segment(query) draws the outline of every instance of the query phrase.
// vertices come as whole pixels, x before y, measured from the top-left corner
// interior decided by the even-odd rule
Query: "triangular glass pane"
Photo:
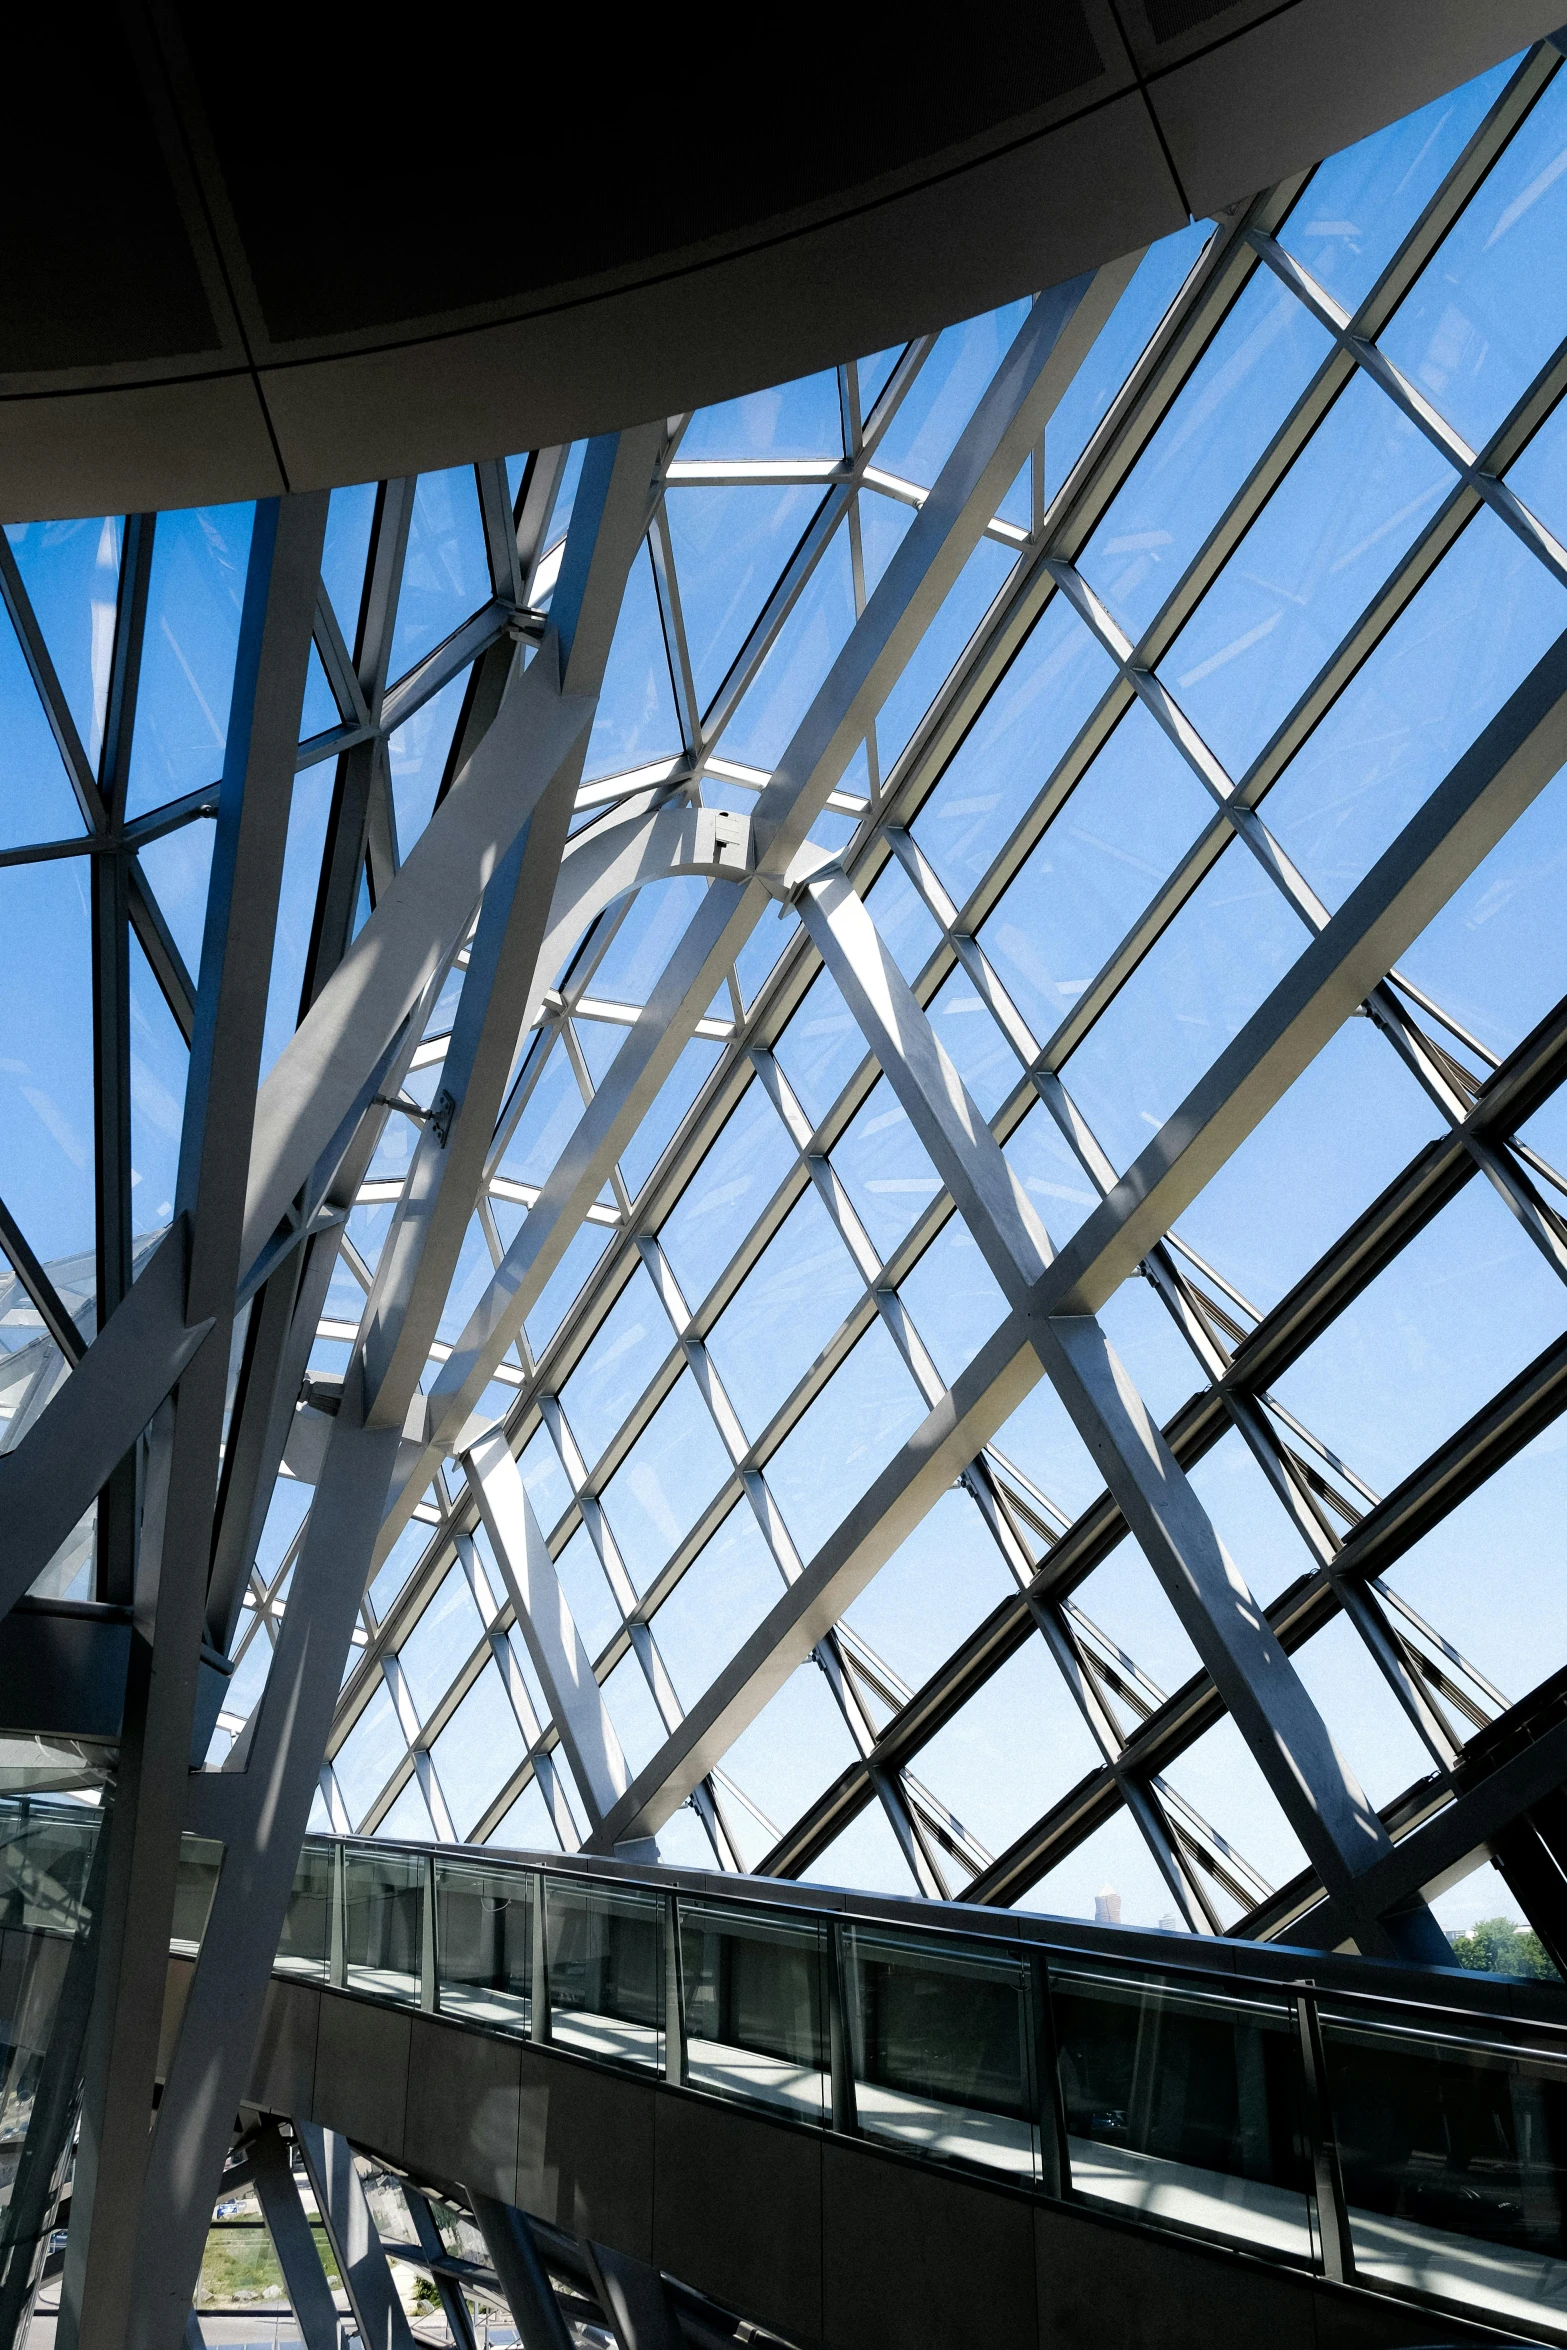
[[[1211,222],[1204,219],[1151,245],[1050,418],[1045,435],[1047,501],[1060,489],[1214,230]]]
[[[1068,1855],[1016,1904],[1018,1908],[1062,1917],[1176,1933],[1189,1932],[1174,1895],[1131,1816],[1123,1808]]]
[[[355,646],[378,487],[374,482],[335,489],[331,494],[320,573],[345,643],[351,654]]]
[[[416,1773],[411,1776],[376,1829],[376,1835],[389,1840],[425,1843],[432,1840],[434,1831]]]
[[[305,968],[313,925],[333,787],[333,764],[324,762],[297,775],[291,801],[287,843],[274,942],[260,1074],[265,1075],[297,1027]]]
[[[589,744],[584,776],[590,781],[676,754],[683,748],[650,558],[640,551],[632,565],[609,656]]]
[[[932,485],[1014,338],[1030,305],[1020,300],[944,330],[926,359],[877,450],[875,461],[880,469],[927,487]]]
[[[696,411],[677,452],[681,460],[732,460],[838,458],[843,455],[841,418],[836,371],[830,370]]]
[[[504,1850],[554,1852],[560,1848],[550,1812],[536,1780],[531,1780],[487,1841],[494,1848]]]
[[[367,1595],[372,1612],[377,1622],[384,1622],[395,1600],[430,1541],[430,1528],[415,1519],[404,1527],[371,1584]]]
[[[474,472],[468,465],[441,472],[421,475],[416,490],[391,653],[390,676],[400,678],[491,597],[491,584]]]
[[[467,1839],[502,1785],[523,1759],[523,1740],[496,1666],[488,1663],[431,1749],[431,1759],[459,1836]]]
[[[999,517],[1026,530],[1032,528],[1032,458],[1025,461],[997,510]]]
[[[906,1897],[916,1890],[907,1862],[880,1801],[873,1797],[839,1835],[801,1874],[803,1882]]]
[[[194,985],[199,976],[215,830],[212,821],[198,819],[143,845],[137,858]]]
[[[680,589],[681,607],[699,704],[707,708],[822,499],[819,486],[669,488],[665,502]]]
[[[94,1116],[88,879],[83,858],[0,869],[0,1002],[5,1006],[5,1031],[0,1043],[0,1194],[43,1263],[95,1248]]]
[[[777,1602],[782,1587],[779,1571],[750,1506],[742,1501],[728,1515],[652,1619],[655,1637],[679,1695],[689,1708]]]
[[[878,494],[868,487],[859,496],[859,507],[865,591],[868,600],[875,592],[890,562],[914,521],[917,509],[905,501]]]
[[[779,759],[854,626],[855,613],[850,555],[846,530],[838,528],[722,738],[723,755],[771,770]]]
[[[341,723],[342,714],[339,710],[316,646],[313,642],[310,648],[300,727],[300,741],[307,741],[314,736],[332,731]]]
[[[4,781],[0,788],[0,847],[20,846],[41,840],[73,838],[84,832],[83,820],[60,755],[8,617],[0,622],[0,721],[5,743]]]
[[[824,1677],[812,1661],[798,1666],[723,1756],[723,1775],[737,1784],[779,1831],[786,1829],[815,1797],[855,1759],[854,1745]],[[767,1847],[767,1830],[731,1799],[725,1803],[726,1817],[739,1838],[748,1866],[754,1867]]]
[[[132,1226],[138,1237],[162,1230],[172,1217],[189,1058],[187,1046],[134,934],[129,945],[132,1198]]]
[[[595,1091],[602,1082],[628,1032],[619,1025],[595,1020],[583,1020],[574,1024],[578,1044]]]
[[[915,1775],[949,1806],[966,1829],[993,1857],[1006,1850],[1100,1762],[1100,1753],[1044,1639],[1033,1633],[919,1752],[912,1765]]]
[[[858,364],[858,380],[862,418],[868,418],[885,388],[906,346],[894,345],[860,360]]]
[[[585,1222],[577,1231],[525,1320],[526,1338],[536,1360],[557,1331],[565,1315],[611,1238],[611,1227]]]
[[[155,539],[127,806],[132,816],[215,781],[222,773],[254,510],[247,504],[160,514]]]
[[[844,1620],[912,1690],[920,1687],[981,1621],[1016,1590],[997,1545],[968,1494],[956,1486],[946,1491],[848,1609]]]
[[[357,1827],[408,1750],[390,1694],[384,1683],[373,1694],[334,1759],[334,1771],[350,1818]]]
[[[388,752],[400,856],[405,859],[431,817],[460,716],[469,677],[465,671],[452,679],[438,694],[424,704],[389,738]]]
[[[8,526],[5,532],[79,736],[95,771],[98,765],[111,672],[123,524],[118,516]]]
[[[602,959],[589,980],[587,994],[611,1001],[641,1005],[647,1001],[705,894],[706,884],[695,878],[646,886],[635,894]]]

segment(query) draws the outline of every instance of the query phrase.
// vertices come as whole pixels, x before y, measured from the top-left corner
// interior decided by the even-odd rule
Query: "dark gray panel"
[[[1316,2350],[1311,2280],[1182,2239],[1090,2214],[1037,2205],[1034,2212],[1041,2350],[1213,2350],[1216,2344],[1267,2343],[1267,2350]]]
[[[0,267],[0,343],[7,367],[48,370],[215,351],[220,340],[116,10],[30,10],[25,25],[25,66],[0,152],[0,207],[7,224]],[[24,64],[22,26],[13,19],[13,73]]]
[[[262,2109],[284,2115],[314,2119],[315,2061],[322,1990],[308,1982],[289,1982],[274,1978],[269,1984],[252,2066],[247,2100]]]
[[[314,2118],[321,2124],[394,2161],[402,2161],[412,2015],[343,1995],[322,1994],[314,2094]]]
[[[517,2157],[521,2045],[419,2015],[412,2022],[404,2138],[405,2160],[426,2174],[459,2182],[511,2204],[517,2200]]]
[[[580,2237],[589,2236],[642,2259],[651,2257],[653,2188],[654,2084],[524,2046],[521,2050],[521,2081],[516,2200],[523,2209]]]
[[[1032,2210],[1027,2200],[831,2139],[823,2147],[822,2330],[827,2341],[861,2350],[903,2350],[916,2341],[922,2350],[970,2350],[979,2342],[1025,2350],[1037,2340]]]
[[[656,2104],[656,2157],[653,2259],[665,2272],[793,2338],[815,2339],[821,2332],[822,2137],[669,2091],[659,2091]]]
[[[1313,2292],[1316,2321],[1316,2350],[1414,2350],[1426,2344],[1497,2343],[1503,2338],[1493,2330],[1464,2323],[1449,2316],[1420,2311],[1364,2290],[1330,2285],[1318,2279]]]
[[[118,1738],[123,1712],[126,1669],[130,1650],[130,1621],[121,1611],[88,1603],[50,1602],[23,1597],[0,1625],[0,1726],[13,1731],[109,1740]]]
[[[647,201],[631,202],[622,170],[582,171],[575,116],[535,115],[533,169],[540,183],[571,187],[571,201],[553,206],[548,236],[518,236],[509,143],[473,137],[473,64],[463,45],[423,48],[418,134],[363,143],[342,138],[341,92],[352,85],[367,119],[395,123],[407,104],[406,62],[397,45],[366,44],[358,23],[298,0],[273,0],[267,42],[256,44],[245,19],[207,6],[180,9],[217,160],[273,343],[377,327],[398,332],[411,319],[513,298],[651,261],[828,200],[860,196],[866,182],[923,168],[957,145],[1037,126],[1030,118],[1093,91],[1104,70],[1079,0],[1032,12],[975,12],[933,76],[922,43],[885,43],[877,59],[878,103],[867,107],[856,77],[816,76],[810,107],[799,107],[789,77],[755,79],[746,90],[744,171],[661,174]],[[688,51],[667,65],[641,44],[606,44],[595,70],[595,137],[628,156],[650,113],[673,101],[707,117],[731,104],[728,59]],[[573,35],[540,22],[499,21],[486,71],[504,84],[571,73],[577,61]],[[285,121],[291,146],[312,156],[308,173],[279,171],[279,124]],[[374,239],[361,234],[368,213],[379,225]]]
[[[1198,215],[1227,206],[1347,145],[1429,101],[1553,30],[1560,16],[1559,0],[1488,0],[1486,7],[1432,5],[1432,0],[1382,0],[1372,9],[1359,0],[1305,0],[1151,82],[1150,96],[1193,211]]]

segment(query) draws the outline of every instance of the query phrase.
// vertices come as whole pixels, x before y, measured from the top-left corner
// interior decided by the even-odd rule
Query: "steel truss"
[[[98,1924],[62,2342],[170,2344],[182,2328],[306,1816],[370,1832],[417,1800],[440,1839],[494,1837],[531,1787],[564,1849],[646,1847],[689,1802],[720,1868],[800,1873],[873,1804],[925,1895],[1014,1903],[1124,1806],[1188,1926],[1442,1957],[1422,1893],[1493,1850],[1550,1949],[1567,1952],[1558,1801],[1567,1759],[1548,1693],[1515,1706],[1381,1578],[1402,1553],[1567,1407],[1567,1341],[1558,1341],[1385,1497],[1279,1402],[1281,1376],[1435,1215],[1482,1174],[1555,1275],[1567,1281],[1567,1184],[1518,1131],[1567,1074],[1567,1005],[1499,1062],[1398,971],[1398,958],[1567,758],[1567,646],[1550,650],[1339,909],[1330,912],[1266,823],[1266,796],[1476,515],[1495,516],[1558,581],[1567,556],[1506,477],[1567,386],[1564,343],[1483,449],[1469,448],[1380,348],[1382,332],[1561,67],[1554,41],[1522,62],[1356,311],[1346,314],[1288,250],[1299,178],[1221,220],[1063,481],[1046,470],[1048,424],[1133,276],[1130,261],[1038,299],[927,488],[878,462],[937,345],[911,344],[866,401],[856,364],[840,369],[841,458],[683,457],[687,418],[530,457],[513,492],[502,463],[474,469],[491,595],[401,679],[389,674],[419,492],[412,481],[379,485],[352,646],[321,578],[325,497],[258,507],[222,783],[131,821],[126,811],[157,518],[125,525],[101,752],[89,761],[14,553],[0,540],[0,589],[85,822],[83,838],[0,852],[6,863],[86,853],[90,869],[96,1130],[94,1271],[43,1263],[2,1202],[0,1243],[33,1323],[2,1377],[0,1605],[66,1590],[91,1549],[90,1597],[133,1615],[132,1664]],[[1362,380],[1422,434],[1452,472],[1446,492],[1246,771],[1228,773],[1159,667],[1338,399]],[[1345,1018],[1363,1014],[1422,1088],[1443,1130],[1282,1300],[1262,1314],[1172,1227]],[[1212,803],[1210,819],[1050,1036],[1035,1035],[987,951],[982,928],[1114,732],[1140,708]],[[1130,1170],[1118,1170],[1072,1094],[1072,1056],[1226,851],[1252,857],[1301,926],[1301,954]],[[1262,282],[1317,321],[1326,354],[1135,643],[1085,572],[1084,550],[1250,285]],[[1056,600],[1099,647],[1104,691],[963,903],[951,896],[915,820]],[[1099,1764],[1000,1855],[990,1853],[916,1767],[934,1736],[1037,1634],[1087,1723]],[[1014,1589],[917,1691],[842,1618],[933,1503],[958,1483],[987,1529]],[[763,1427],[741,1417],[713,1341],[779,1233],[813,1200],[852,1270],[853,1304]],[[872,1330],[891,1341],[924,1417],[814,1554],[801,1551],[769,1469]],[[815,509],[704,705],[670,498],[768,486],[810,489]],[[1290,1658],[1342,1613],[1430,1756],[1430,1776],[1377,1811],[1335,1750]],[[129,959],[133,931],[191,1053],[174,1219],[163,1235],[133,1231]],[[733,1511],[748,1511],[778,1579],[772,1609],[687,1705],[665,1660],[659,1613]],[[853,1743],[854,1762],[794,1819],[774,1823],[722,1764],[793,1669],[816,1662]],[[583,780],[632,567],[647,563],[682,750],[650,767]],[[614,1482],[675,1392],[697,1395],[726,1466],[651,1573],[629,1564]],[[1227,1714],[1246,1740],[1311,1866],[1278,1890],[1169,1781],[1170,1765]],[[687,1295],[662,1231],[732,1118],[759,1114],[782,1171],[702,1295]],[[1303,1542],[1300,1577],[1264,1610],[1220,1545],[1187,1473],[1234,1428]],[[337,761],[295,1034],[262,1080],[262,1032],[295,773]],[[854,617],[771,770],[725,750],[823,577],[846,554]],[[921,1334],[903,1284],[957,1213],[1006,1301],[1000,1327],[950,1384]],[[1129,1531],[1177,1609],[1203,1670],[1169,1695],[1075,1595]],[[834,1154],[883,1079],[932,1165],[926,1201],[884,1258]],[[1196,1360],[1197,1392],[1160,1430],[1096,1319],[1131,1274],[1146,1279]],[[148,2134],[181,1835],[216,1836],[227,1854],[155,2123]],[[1074,1517],[993,1440],[1039,1379],[1057,1389],[1107,1487]],[[640,1390],[593,1452],[570,1382],[641,1275],[665,1322],[637,1359]],[[205,820],[217,841],[199,975],[187,972],[139,858],[149,840]],[[888,696],[996,549],[1007,573],[901,749],[878,733]],[[392,738],[454,681],[466,680],[433,816],[399,842]],[[865,1050],[825,1109],[790,1080],[790,1024],[825,971]],[[481,1683],[502,1690],[516,1736],[478,1810],[453,1811],[439,1745]],[[1054,1128],[1096,1205],[1058,1250],[1007,1152],[1028,1119]],[[955,974],[1012,1056],[1004,1099],[984,1116],[929,1017]],[[704,885],[662,971],[635,1002],[614,993],[614,942],[668,881]],[[475,1610],[432,1699],[404,1655],[453,1573]],[[563,1069],[578,1105],[527,1182],[506,1165]],[[614,1626],[593,1650],[570,1605],[570,1546],[601,1575]],[[876,921],[895,884],[921,911],[930,950],[906,970]],[[356,1799],[345,1784],[356,1733],[389,1720],[397,1759]],[[268,1566],[259,1556],[279,1481],[315,1489],[295,1536]],[[257,2142],[255,2178],[297,2236],[287,2157]],[[877,578],[865,520],[890,500],[912,519]],[[300,740],[310,660],[336,700],[339,724]],[[633,1762],[622,1667],[658,1726]],[[678,1078],[688,1044],[717,1055],[700,1084]],[[305,2149],[326,2210],[332,2149]],[[29,2176],[54,2176],[57,2150],[29,2142]],[[419,1553],[379,1606],[377,1573]]]

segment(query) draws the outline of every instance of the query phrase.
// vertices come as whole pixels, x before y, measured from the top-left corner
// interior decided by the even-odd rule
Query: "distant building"
[[[1095,1897],[1095,1922],[1104,1925],[1120,1926],[1122,1920],[1122,1896],[1113,1888],[1107,1885]]]

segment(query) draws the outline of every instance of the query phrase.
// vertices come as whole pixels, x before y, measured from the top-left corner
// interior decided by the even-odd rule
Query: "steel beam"
[[[249,2143],[249,2161],[263,2215],[283,2276],[293,2316],[300,2329],[306,2350],[339,2350],[339,2315],[293,2173],[290,2151],[275,2122],[268,2122]]]
[[[363,2350],[415,2350],[414,2338],[400,2301],[348,2140],[313,2123],[295,2121],[294,2128],[307,2173],[344,2284]]]
[[[512,2313],[523,2350],[573,2350],[572,2339],[525,2213],[515,2207],[469,2189],[465,2189],[495,2272]]]
[[[504,1433],[494,1429],[473,1443],[464,1457],[475,1498],[575,1780],[594,1828],[625,1794],[630,1776],[620,1743]]]
[[[193,1728],[254,1104],[298,732],[327,503],[325,492],[258,505],[252,537],[208,906],[176,1192],[177,1211],[190,1222],[185,1318],[207,1322],[209,1332],[186,1365],[150,1477],[118,1788],[111,1820],[105,1924],[88,2050],[82,2128],[60,2320],[61,2346],[108,2350],[134,2336],[171,2347],[188,2306],[196,2267],[164,2308],[138,2301],[132,2282],[145,2232],[143,2197],[169,1942]]]

